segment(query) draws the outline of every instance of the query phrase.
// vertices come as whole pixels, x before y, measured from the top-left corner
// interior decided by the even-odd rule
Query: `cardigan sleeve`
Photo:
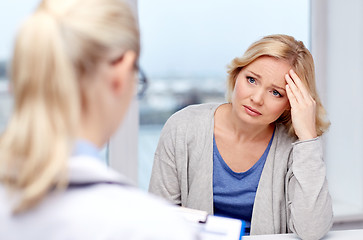
[[[320,239],[331,229],[333,217],[332,202],[328,189],[328,185],[326,177],[326,168],[323,159],[323,154],[322,141],[319,137],[314,139],[305,141],[300,141],[293,143],[293,147],[289,159],[289,169],[286,178],[287,193],[288,223],[289,229],[297,234],[303,239]]]
[[[181,192],[178,178],[177,167],[175,161],[175,135],[174,138],[172,132],[169,125],[168,122],[164,127],[162,131],[156,151],[154,156],[154,160],[151,177],[149,185],[149,192],[164,198],[177,205],[181,205]]]

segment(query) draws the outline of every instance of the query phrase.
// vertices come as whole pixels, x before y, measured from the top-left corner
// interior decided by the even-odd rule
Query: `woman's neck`
[[[82,112],[80,124],[78,130],[78,138],[83,139],[89,141],[99,148],[102,148],[104,145],[108,140],[107,133],[105,132],[107,128],[107,121],[104,120],[102,116],[103,116],[102,113],[98,113],[97,111],[85,111],[85,110]]]
[[[229,134],[233,134],[239,141],[260,141],[267,138],[268,140],[272,135],[275,127],[274,124],[264,125],[257,125],[244,122],[240,119],[233,113],[231,104],[224,104],[219,107],[216,111],[215,116],[215,130],[225,131]]]

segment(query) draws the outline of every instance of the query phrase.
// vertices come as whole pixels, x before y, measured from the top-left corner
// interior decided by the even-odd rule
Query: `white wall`
[[[108,149],[108,157],[109,165],[114,169],[125,176],[132,180],[135,185],[139,184],[138,183],[138,153],[137,155],[138,147],[138,122],[139,124],[138,102],[136,97],[131,104],[128,112],[122,124],[114,136],[110,139]]]
[[[109,165],[114,169],[120,173],[127,177],[136,185],[138,184],[138,145],[139,115],[138,99],[135,97],[130,105],[129,110],[126,116],[118,130],[110,140],[108,146],[108,157]],[[131,8],[133,11],[137,20],[137,0],[127,0],[130,4]]]
[[[335,217],[359,215],[363,214],[363,93],[363,1],[359,0],[344,1],[340,0],[313,0],[312,5],[312,51],[316,61],[318,85],[332,124],[330,130],[326,136],[326,157],[328,178],[330,191],[333,198]]]

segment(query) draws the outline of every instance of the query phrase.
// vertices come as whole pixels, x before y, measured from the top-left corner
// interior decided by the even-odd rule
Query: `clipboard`
[[[241,240],[245,232],[245,222],[241,220],[237,219],[211,215],[206,212],[198,210],[182,207],[178,207],[177,210],[188,222],[191,222],[194,227],[196,227],[201,239],[202,240]]]

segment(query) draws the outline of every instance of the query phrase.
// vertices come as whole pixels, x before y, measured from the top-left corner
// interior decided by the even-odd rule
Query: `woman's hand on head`
[[[285,79],[287,83],[286,88],[287,96],[289,100],[291,108],[291,117],[293,126],[296,134],[300,141],[305,140],[312,139],[317,137],[315,120],[316,108],[316,103],[306,87],[302,82],[298,75],[291,69],[288,74],[285,75]]]

